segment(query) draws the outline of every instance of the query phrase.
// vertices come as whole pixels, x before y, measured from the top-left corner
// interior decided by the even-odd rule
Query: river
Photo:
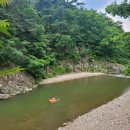
[[[86,113],[97,107],[102,105],[121,95],[123,93],[129,89],[130,85],[130,79],[125,78],[108,76],[103,75],[101,76],[97,76],[79,79],[46,85],[41,86],[33,91],[29,93],[11,98],[8,100],[1,100],[0,103],[0,130],[55,130],[59,127],[65,122],[71,121],[77,117]],[[59,98],[59,99],[58,103],[54,104],[50,104],[48,101],[49,97],[55,97]]]

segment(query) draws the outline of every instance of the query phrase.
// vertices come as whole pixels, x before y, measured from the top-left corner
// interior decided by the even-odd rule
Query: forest
[[[130,59],[130,33],[124,31],[121,22],[115,22],[105,14],[99,13],[95,10],[89,10],[84,7],[84,3],[78,2],[78,0],[17,0],[13,0],[9,3],[3,3],[0,7],[0,68],[4,69],[16,67],[16,69],[21,70],[23,69],[30,74],[38,81],[46,77],[48,68],[51,68],[55,74],[70,72],[69,68],[60,66],[62,61],[70,61],[74,63],[78,62],[82,59],[87,57],[91,63],[92,60],[98,61],[98,60],[121,64],[127,66],[125,72],[126,74],[130,74],[130,65],[129,67]],[[118,15],[125,18],[128,18],[130,14],[130,5],[125,1],[120,5],[113,3],[106,8],[107,12],[113,15]]]

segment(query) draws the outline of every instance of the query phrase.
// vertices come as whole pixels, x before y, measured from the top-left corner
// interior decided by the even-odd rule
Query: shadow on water
[[[106,76],[99,76],[97,77],[92,77],[75,80],[68,81],[49,85],[45,85],[44,87],[40,87],[32,92],[24,95],[17,96],[8,100],[4,101],[0,101],[0,130],[55,130],[59,127],[65,122],[72,121],[72,120],[80,115],[84,114],[101,105],[119,96],[129,88],[130,84],[130,79],[118,77]],[[55,97],[60,98],[59,102],[55,104],[51,104],[47,101],[49,97]]]

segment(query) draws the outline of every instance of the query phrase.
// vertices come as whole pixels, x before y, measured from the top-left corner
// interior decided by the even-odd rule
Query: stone
[[[8,94],[0,94],[0,100],[3,99],[7,99],[11,96]]]
[[[32,88],[24,87],[24,91],[27,92],[32,91]]]
[[[63,126],[65,126],[69,123],[63,123]]]
[[[3,86],[2,83],[1,85],[0,83],[0,90]]]

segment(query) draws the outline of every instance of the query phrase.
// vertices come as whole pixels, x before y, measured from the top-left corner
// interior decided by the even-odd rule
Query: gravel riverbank
[[[130,130],[130,91],[127,92],[118,98],[117,98],[110,102],[104,105],[99,107],[100,108],[95,109],[88,113],[84,115],[79,117],[72,122],[67,124],[67,126],[57,129],[60,130]]]

